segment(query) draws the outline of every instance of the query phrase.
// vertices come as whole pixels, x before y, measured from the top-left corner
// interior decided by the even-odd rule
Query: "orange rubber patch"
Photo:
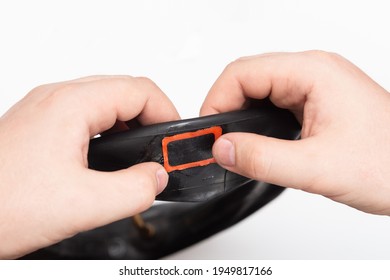
[[[204,166],[216,162],[213,157],[206,159],[173,166],[169,165],[168,145],[169,143],[186,139],[193,138],[209,134],[214,134],[214,143],[222,134],[222,128],[219,126],[216,126],[205,129],[202,129],[197,131],[184,133],[166,137],[162,141],[162,147],[164,162],[164,167],[168,173],[177,170],[182,170],[187,169],[193,167]]]

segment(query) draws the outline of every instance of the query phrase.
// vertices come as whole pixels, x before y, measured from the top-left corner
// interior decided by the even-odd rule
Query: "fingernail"
[[[160,168],[156,173],[157,183],[157,194],[161,193],[165,188],[167,186],[168,180],[168,175],[165,169]]]
[[[217,162],[224,166],[231,167],[235,166],[235,149],[233,143],[226,139],[222,138],[217,141],[216,146],[216,158]]]

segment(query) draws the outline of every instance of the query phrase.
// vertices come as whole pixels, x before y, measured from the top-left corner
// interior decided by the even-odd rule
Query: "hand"
[[[240,109],[246,106],[250,98],[261,99],[268,97],[276,106],[291,110],[302,125],[301,140],[293,141],[275,139],[251,134],[239,133],[225,134],[214,144],[213,153],[218,163],[227,169],[258,180],[322,195],[364,211],[372,213],[390,215],[390,94],[355,66],[338,55],[317,51],[299,53],[278,53],[242,58],[228,65],[211,89],[202,106],[201,115],[211,114]]]
[[[87,156],[89,141],[91,137],[112,127],[117,120],[124,121],[136,118],[143,124],[148,124],[179,119],[178,114],[173,105],[155,84],[145,78],[95,76],[76,80],[37,87],[5,114],[0,121],[0,258],[14,258],[72,236],[80,232],[95,228],[140,212],[148,208],[154,200],[155,196],[165,188],[169,177],[162,166],[156,163],[144,163],[116,172],[100,172],[88,169]]]

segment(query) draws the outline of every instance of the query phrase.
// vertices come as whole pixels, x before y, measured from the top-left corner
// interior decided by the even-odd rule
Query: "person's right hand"
[[[242,58],[228,65],[211,89],[201,109],[201,115],[205,115],[235,110],[245,107],[250,98],[261,99],[268,97],[276,106],[291,110],[302,125],[302,140],[292,141],[275,139],[247,133],[233,133],[222,136],[214,144],[213,153],[218,163],[228,170],[256,179],[283,186],[295,188],[322,195],[364,211],[379,214],[390,215],[390,94],[350,62],[337,55],[319,51],[310,51],[301,53],[276,53]]]

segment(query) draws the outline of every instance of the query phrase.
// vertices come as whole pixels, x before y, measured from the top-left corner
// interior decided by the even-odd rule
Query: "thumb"
[[[312,169],[314,165],[311,161],[302,142],[307,139],[296,141],[279,139],[248,133],[229,133],[220,137],[215,143],[213,147],[213,154],[218,164],[226,169],[231,171],[253,179],[286,187],[291,187],[301,189],[306,189],[310,186],[313,179],[314,170]]]
[[[166,187],[168,180],[168,174],[160,164],[148,162],[135,165],[127,169],[111,172],[103,172],[92,170],[87,170],[82,187],[77,190],[83,195],[78,195],[79,199],[73,203],[73,206],[79,214],[73,213],[73,223],[77,232],[88,230],[140,213],[150,207],[155,200],[155,196],[159,193]]]

